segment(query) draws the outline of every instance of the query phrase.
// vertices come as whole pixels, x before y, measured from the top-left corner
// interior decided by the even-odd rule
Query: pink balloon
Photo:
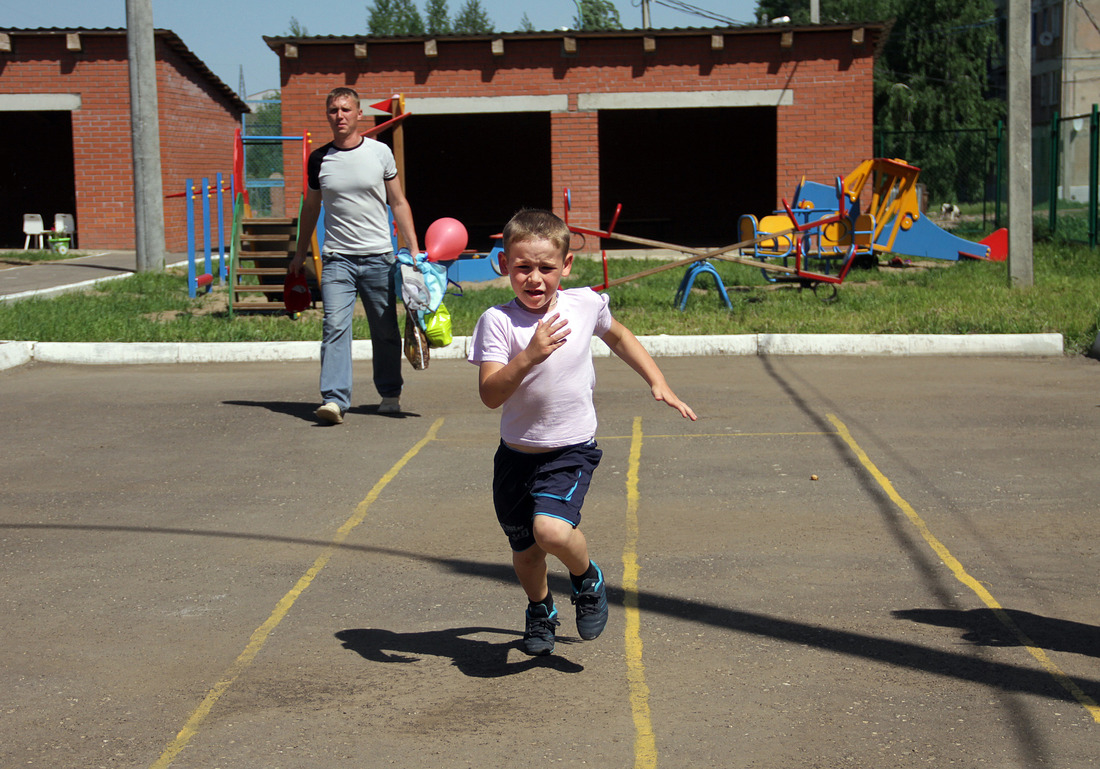
[[[468,243],[468,234],[463,224],[455,219],[450,217],[438,219],[430,225],[425,236],[425,243],[427,251],[427,258],[429,262],[450,261],[457,259]]]

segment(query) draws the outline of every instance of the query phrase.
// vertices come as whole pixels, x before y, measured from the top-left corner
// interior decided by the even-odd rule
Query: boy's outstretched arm
[[[634,369],[650,386],[654,398],[659,401],[663,401],[680,412],[682,416],[695,421],[697,417],[693,410],[685,403],[679,399],[668,385],[657,364],[631,331],[616,320],[612,320],[612,326],[601,338],[611,349],[619,357]]]

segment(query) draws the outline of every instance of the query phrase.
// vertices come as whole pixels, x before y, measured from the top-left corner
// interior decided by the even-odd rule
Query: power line
[[[654,3],[676,11],[732,26],[742,26],[752,22],[739,21],[706,9],[695,6],[681,0],[650,0]],[[637,8],[640,3],[640,0],[632,0],[632,5]]]

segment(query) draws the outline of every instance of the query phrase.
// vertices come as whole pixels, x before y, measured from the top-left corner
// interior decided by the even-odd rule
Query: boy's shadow
[[[522,654],[521,639],[504,643],[496,643],[464,637],[472,634],[487,633],[518,636],[518,632],[484,627],[467,627],[417,633],[396,633],[388,630],[364,628],[338,631],[335,636],[346,648],[359,654],[365,659],[377,662],[398,663],[417,662],[423,654],[451,658],[453,664],[465,675],[478,678],[492,678],[521,673],[534,668],[549,668],[565,673],[577,673],[584,670],[583,666],[555,655],[528,657],[515,662],[508,662],[509,650],[516,649]],[[559,638],[558,643],[573,643],[568,639]]]

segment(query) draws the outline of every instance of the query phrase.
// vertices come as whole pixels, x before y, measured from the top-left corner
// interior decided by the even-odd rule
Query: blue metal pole
[[[210,194],[208,177],[203,177],[202,182],[203,218],[204,260],[205,274],[212,275],[211,244],[210,246],[211,231]]]
[[[217,182],[217,208],[218,230],[218,248],[219,282],[224,284],[226,277],[225,250],[224,221],[223,178],[222,173],[218,172],[216,176]]]
[[[187,178],[185,189],[187,233],[188,268],[188,283],[189,297],[195,298],[196,294],[195,240],[194,231],[193,179]]]

